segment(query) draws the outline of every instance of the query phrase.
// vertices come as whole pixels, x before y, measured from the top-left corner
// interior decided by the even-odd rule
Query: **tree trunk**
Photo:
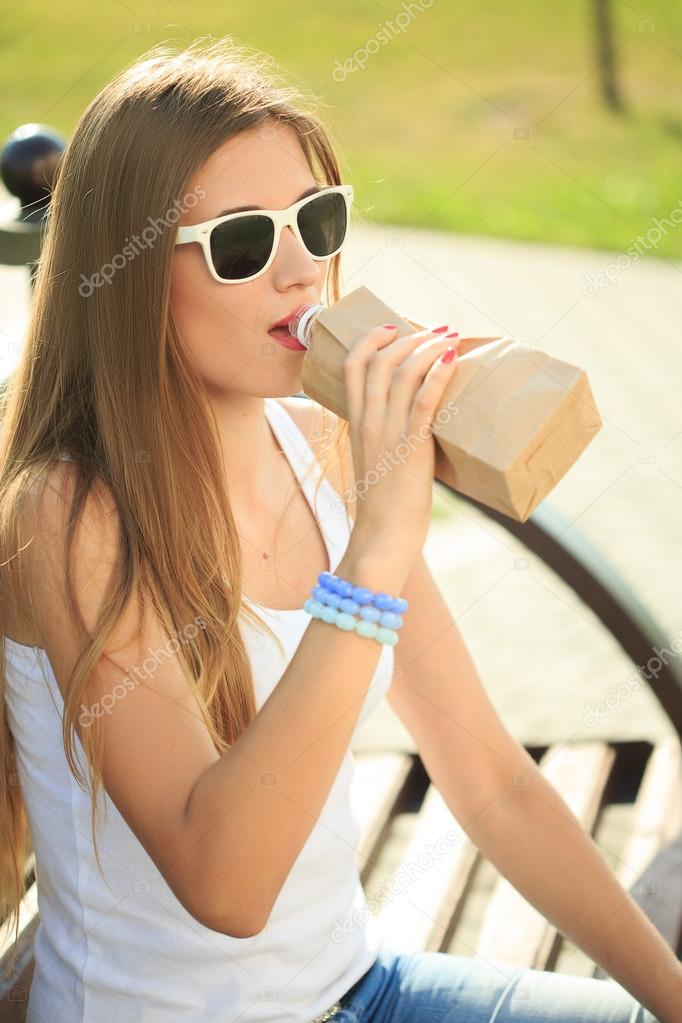
[[[615,63],[613,36],[613,25],[611,0],[593,0],[596,34],[596,47],[599,70],[600,89],[605,102],[613,111],[622,112],[624,105],[617,79]]]

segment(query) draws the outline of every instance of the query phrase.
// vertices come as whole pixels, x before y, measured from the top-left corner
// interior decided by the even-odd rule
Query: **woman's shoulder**
[[[7,634],[18,642],[34,646],[42,645],[38,621],[42,621],[46,613],[61,605],[63,593],[57,583],[64,576],[72,507],[80,483],[78,469],[73,460],[55,459],[42,471],[26,483],[17,510],[17,521],[21,552],[21,605],[6,610]],[[87,551],[95,560],[110,556],[110,550],[118,553],[118,511],[112,493],[99,474],[93,479],[88,493],[83,497],[77,526],[73,537],[77,572]]]

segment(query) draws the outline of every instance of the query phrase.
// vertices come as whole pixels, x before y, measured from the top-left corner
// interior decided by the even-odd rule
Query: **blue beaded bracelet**
[[[373,638],[382,644],[395,645],[399,639],[397,631],[403,624],[402,614],[408,609],[408,601],[402,598],[395,598],[383,592],[374,593],[367,588],[355,586],[350,582],[328,572],[322,572],[318,577],[318,585],[313,588],[312,595],[304,604],[304,609],[312,616],[348,631],[354,631],[367,638]]]
[[[349,597],[359,604],[365,605],[371,602],[379,609],[392,611],[399,614],[405,612],[408,608],[408,601],[403,598],[396,598],[382,592],[374,593],[367,588],[358,586],[331,573],[324,571],[318,577],[318,584],[331,593],[340,595],[345,598]]]

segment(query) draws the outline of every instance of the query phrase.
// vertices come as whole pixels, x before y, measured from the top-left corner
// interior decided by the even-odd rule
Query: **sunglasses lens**
[[[319,258],[328,257],[339,249],[345,237],[347,226],[347,211],[344,196],[338,193],[324,193],[304,205],[298,213],[298,226],[305,244],[312,256]]]
[[[271,218],[258,215],[237,218],[220,224],[213,229],[210,236],[210,247],[212,259],[217,275],[225,280],[239,280],[247,278],[261,270],[266,263],[271,253],[274,239],[274,226]]]

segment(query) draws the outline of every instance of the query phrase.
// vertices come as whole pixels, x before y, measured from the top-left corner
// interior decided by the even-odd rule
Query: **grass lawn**
[[[198,36],[232,34],[241,45],[271,54],[286,75],[317,100],[339,146],[344,175],[356,187],[356,217],[461,232],[623,250],[682,204],[682,2],[613,0],[616,58],[627,112],[611,113],[599,98],[591,0],[481,0],[395,2],[390,0],[350,0],[325,6],[311,0],[250,2],[109,0],[97,4],[68,0],[52,5],[26,0],[5,10],[0,25],[0,134],[4,137],[17,125],[31,121],[47,123],[69,136],[82,110],[116,72],[158,41],[182,45]],[[650,254],[682,258],[682,230],[671,226],[656,247],[645,246]]]

